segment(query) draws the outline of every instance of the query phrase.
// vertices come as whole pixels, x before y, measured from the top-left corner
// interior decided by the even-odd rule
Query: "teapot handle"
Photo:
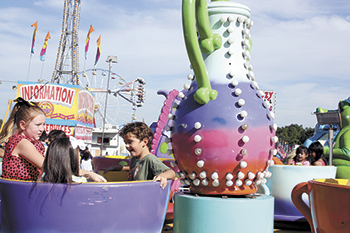
[[[309,196],[310,191],[309,191],[307,182],[303,182],[298,184],[293,188],[291,195],[291,198],[294,205],[304,216],[308,222],[310,226],[313,233],[315,233],[314,226],[313,228],[313,223],[310,209],[305,203],[302,198],[302,194],[305,193]]]
[[[271,195],[269,187],[265,184],[261,184],[257,185],[258,192],[262,194],[269,195]]]
[[[201,52],[206,54],[210,54],[222,46],[222,39],[220,35],[212,32],[209,20],[207,1],[205,0],[183,0],[182,7],[182,13],[183,19],[182,21],[185,44],[188,56],[195,75],[198,88],[194,95],[195,101],[202,105],[207,103],[211,100],[217,99],[217,91],[212,89],[207,69]],[[197,30],[200,37],[198,41]]]

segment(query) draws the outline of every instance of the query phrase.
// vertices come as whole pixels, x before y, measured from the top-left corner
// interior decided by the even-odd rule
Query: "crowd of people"
[[[85,182],[89,181],[100,182],[107,182],[104,177],[94,172],[92,164],[92,157],[87,147],[73,137],[69,137],[61,130],[51,130],[48,135],[44,130],[45,122],[45,112],[35,103],[29,102],[20,97],[15,100],[16,103],[8,119],[4,125],[0,133],[0,144],[5,144],[5,147],[0,152],[3,158],[2,165],[2,177],[8,179],[32,181],[40,181],[54,183],[64,183],[69,184],[77,182]],[[175,172],[164,164],[156,157],[150,153],[150,149],[153,132],[145,123],[137,122],[127,124],[121,129],[120,134],[126,143],[126,148],[131,154],[130,166],[112,167],[105,170],[120,170],[129,171],[129,180],[149,180],[160,181],[160,185],[163,189],[167,183],[167,179],[175,178]]]

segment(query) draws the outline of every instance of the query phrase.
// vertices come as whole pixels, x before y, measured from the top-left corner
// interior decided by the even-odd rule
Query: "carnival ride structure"
[[[174,158],[171,148],[170,129],[170,125],[171,119],[168,118],[175,112],[175,108],[172,106],[176,106],[180,101],[179,96],[178,98],[179,91],[175,90],[170,91],[163,90],[159,90],[156,94],[162,95],[166,98],[158,119],[153,130],[154,131],[152,143],[150,152],[160,158]]]
[[[299,184],[295,186],[292,192],[292,199],[294,204],[301,213],[305,216],[311,227],[312,232],[315,233],[329,232],[346,233],[350,231],[350,201],[349,197],[350,193],[350,184],[349,179],[313,179]],[[301,196],[306,194],[308,196],[308,205]]]
[[[161,232],[165,217],[170,194],[171,180],[169,180],[166,189],[159,188],[159,183],[151,181],[140,181],[118,182],[99,183],[56,184],[40,182],[31,182],[0,179],[1,211],[1,229],[5,232],[114,232],[118,231],[123,232]]]
[[[323,145],[327,145],[329,144],[328,139],[328,133],[330,126],[328,125],[319,125],[318,122],[315,126],[315,132],[313,136],[305,140],[306,141],[302,144],[305,145],[307,147],[309,147],[313,142],[318,141]],[[333,138],[334,139],[338,133],[340,129],[340,126],[337,125],[333,126],[335,129],[335,130]]]
[[[275,148],[277,126],[273,123],[274,115],[268,102],[262,100],[263,94],[256,81],[250,62],[251,35],[250,30],[253,24],[250,18],[250,10],[247,6],[227,1],[212,0],[208,6],[206,0],[183,0],[183,24],[186,47],[194,73],[189,75],[190,84],[186,84],[184,90],[160,93],[167,97],[155,129],[155,139],[152,146],[152,152],[164,155],[172,169],[179,169],[177,174],[183,184],[190,186],[190,192],[175,193],[174,220],[174,232],[228,232],[234,230],[238,232],[273,232],[273,227],[275,198],[271,195],[257,193],[258,186],[270,181],[268,178],[275,173],[274,169],[281,170],[292,168],[291,166],[273,166],[272,158],[277,152]],[[88,232],[120,230],[126,232],[160,232],[161,226],[167,213],[167,206],[174,186],[169,181],[166,189],[162,191],[158,184],[150,181],[128,182],[119,182],[125,179],[126,173],[107,174],[109,183],[74,184],[70,187],[65,185],[4,180],[0,179],[1,210],[11,213],[1,215],[1,224],[6,231],[17,231],[32,229],[36,231],[55,230],[77,232],[84,229]],[[91,78],[97,73],[114,76],[112,72],[96,68],[79,73],[77,68],[66,70],[61,66],[57,66],[52,82],[73,82],[101,93],[118,96],[118,88],[105,89],[99,84],[93,87],[90,80],[84,83],[79,78],[91,72]],[[96,157],[97,172],[114,163],[127,164],[127,157]],[[65,9],[73,18],[80,15],[80,1],[66,1],[64,6],[70,5],[69,10]],[[347,130],[337,136],[336,145],[340,152],[347,145],[344,140]],[[73,64],[73,54],[59,55],[57,65],[69,60]],[[315,171],[322,168],[294,166],[293,171],[303,176],[302,169]],[[343,119],[348,116],[348,104],[343,101],[340,105]],[[327,166],[327,176],[332,176],[336,167]],[[139,195],[145,192],[153,199],[142,199]],[[77,20],[71,20],[73,29],[77,29]],[[81,222],[79,218],[86,218],[88,222]],[[65,23],[63,29],[68,32],[68,27]],[[270,194],[274,192],[272,186],[269,189]],[[284,190],[290,193],[290,186]],[[61,217],[67,225],[61,224]],[[347,218],[343,222],[348,226]],[[33,218],[25,219],[32,214]],[[176,165],[172,157],[176,157]],[[156,214],[150,216],[149,211]],[[124,211],[114,211],[119,208]],[[79,221],[74,221],[78,215]],[[65,43],[70,39],[64,38]],[[282,188],[277,184],[276,189]],[[77,41],[73,37],[70,41]]]
[[[250,18],[250,9],[243,5],[226,1],[212,1],[207,6],[207,1],[198,0],[192,1],[184,0],[182,8],[183,30],[187,52],[194,74],[187,75],[190,82],[184,85],[185,89],[178,94],[179,103],[174,105],[175,113],[170,115],[168,125],[171,131],[171,149],[180,170],[179,175],[184,183],[190,186],[190,193],[175,193],[174,232],[194,232],[194,229],[201,232],[273,232],[273,196],[256,194],[258,183],[264,183],[269,176],[268,167],[273,164],[272,157],[275,153],[274,146],[277,139],[275,132],[277,126],[273,123],[274,115],[268,102],[262,99],[263,93],[256,82],[250,61],[251,38],[250,31],[253,24]],[[238,210],[239,216],[235,215],[233,209]],[[204,219],[211,219],[203,224]],[[255,222],[254,226],[247,222]],[[240,206],[243,202],[245,207]]]
[[[342,196],[349,195],[350,175],[348,167],[349,155],[347,135],[349,134],[349,114],[350,98],[339,101],[339,108],[336,110],[329,110],[318,107],[315,112],[318,122],[315,134],[305,142],[306,146],[316,140],[320,140],[320,136],[327,135],[328,139],[324,146],[324,156],[329,159],[329,163],[335,166],[297,166],[275,165],[269,168],[273,176],[267,181],[266,185],[262,185],[262,193],[273,195],[275,198],[275,220],[280,221],[298,221],[306,219],[309,223],[313,232],[348,232],[350,229],[350,223],[348,219],[349,214],[344,210],[348,204]],[[332,138],[333,133],[326,130],[331,131],[336,130]],[[304,192],[308,195],[301,196]],[[325,220],[332,219],[332,221]]]
[[[274,197],[274,218],[275,222],[282,222],[286,221],[291,222],[306,221],[303,215],[294,205],[292,201],[291,194],[294,187],[298,184],[302,182],[306,182],[313,179],[322,179],[320,178],[334,179],[335,177],[337,168],[334,166],[306,166],[284,165],[275,165],[269,168],[270,173],[271,171],[271,176],[266,183],[259,186],[259,193],[270,195]],[[308,202],[305,196],[303,199],[307,204]]]
[[[324,157],[331,159],[333,164],[337,167],[337,173],[336,177],[340,179],[350,179],[350,97],[344,100],[340,100],[338,106],[338,110],[333,110],[340,118],[341,123],[341,127],[334,140],[334,146],[329,145],[324,147]],[[329,112],[331,111],[321,108],[317,108],[316,112]]]
[[[28,85],[29,91],[30,95],[26,95],[25,99],[30,101],[39,102],[49,114],[47,116],[47,123],[49,126],[44,129],[48,132],[53,129],[61,129],[71,136],[75,136],[86,141],[93,143],[98,146],[107,154],[107,149],[111,146],[110,151],[121,151],[114,149],[115,145],[111,145],[105,143],[102,147],[100,138],[103,137],[102,144],[105,139],[104,134],[105,127],[119,129],[123,124],[137,120],[136,110],[142,106],[145,100],[145,80],[139,77],[129,81],[120,76],[115,72],[111,70],[111,64],[108,70],[99,68],[95,66],[93,69],[85,69],[80,72],[79,63],[79,40],[78,36],[81,6],[81,0],[64,0],[62,28],[54,70],[50,81],[43,79],[39,79],[38,83],[30,82],[26,83],[21,81],[18,82],[16,87],[17,91],[16,96],[23,96],[23,89],[19,86]],[[64,86],[72,89],[76,96],[80,93],[86,92],[85,98],[78,98],[74,104],[68,106],[63,102],[56,99],[54,97],[62,94],[59,87],[47,90],[49,85],[54,86]],[[4,119],[4,122],[12,105],[10,101],[9,107]],[[61,106],[67,106],[67,109],[62,109]],[[118,134],[116,133],[110,137],[113,138]],[[92,95],[92,99],[87,95]],[[96,139],[94,143],[91,139]],[[93,138],[92,134],[96,134]],[[97,129],[95,133],[94,128]]]
[[[94,122],[95,127],[103,127],[103,123],[113,125],[121,125],[136,120],[136,110],[143,105],[145,98],[144,86],[145,82],[142,78],[136,78],[131,81],[127,81],[111,70],[107,70],[96,67],[92,69],[85,69],[81,71],[79,65],[79,40],[78,36],[81,6],[81,0],[64,0],[62,28],[61,36],[59,42],[57,56],[53,73],[50,81],[46,82],[60,85],[65,84],[80,87],[91,92],[95,97],[95,104],[93,113],[96,118]]]
[[[82,71],[78,73],[78,77],[82,77],[79,82],[79,86],[90,91],[90,92],[94,93],[95,101],[94,111],[95,123],[95,128],[101,128],[103,123],[105,113],[104,112],[107,108],[107,113],[105,119],[105,124],[119,126],[136,120],[136,109],[142,106],[144,102],[145,92],[144,88],[145,80],[139,77],[129,82],[127,81],[116,73],[105,69],[97,68],[93,68]],[[108,83],[109,81],[109,87],[107,90]],[[110,77],[108,77],[108,73],[110,73]]]

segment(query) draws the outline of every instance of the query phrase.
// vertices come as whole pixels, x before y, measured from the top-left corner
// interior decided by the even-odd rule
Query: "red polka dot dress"
[[[6,145],[5,150],[2,166],[2,178],[21,180],[29,180],[34,181],[38,180],[39,174],[40,174],[40,170],[27,160],[21,156],[13,156],[12,153],[14,149],[17,145],[22,139],[26,139],[30,141],[34,145],[38,152],[44,156],[45,149],[42,143],[38,140],[31,140],[20,134],[16,134],[11,137]]]

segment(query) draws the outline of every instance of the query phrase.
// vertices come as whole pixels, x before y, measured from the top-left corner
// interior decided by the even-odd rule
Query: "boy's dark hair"
[[[300,145],[296,150],[296,157],[295,155],[293,159],[296,163],[297,162],[296,159],[297,161],[297,156],[298,154],[303,152],[307,155],[308,155],[306,158],[307,161],[311,162],[310,159],[309,149],[305,146],[304,145]]]
[[[119,135],[123,138],[125,138],[128,134],[132,134],[135,135],[136,138],[142,141],[145,137],[146,138],[148,139],[148,143],[147,146],[150,150],[153,136],[153,132],[152,131],[148,126],[148,125],[142,122],[134,122],[126,124],[119,132]]]
[[[323,156],[323,148],[322,144],[318,141],[316,141],[311,144],[310,143],[309,150],[310,154],[311,152],[315,152],[315,158],[312,159],[312,164],[316,161],[317,161],[322,158],[327,165],[326,161]]]

